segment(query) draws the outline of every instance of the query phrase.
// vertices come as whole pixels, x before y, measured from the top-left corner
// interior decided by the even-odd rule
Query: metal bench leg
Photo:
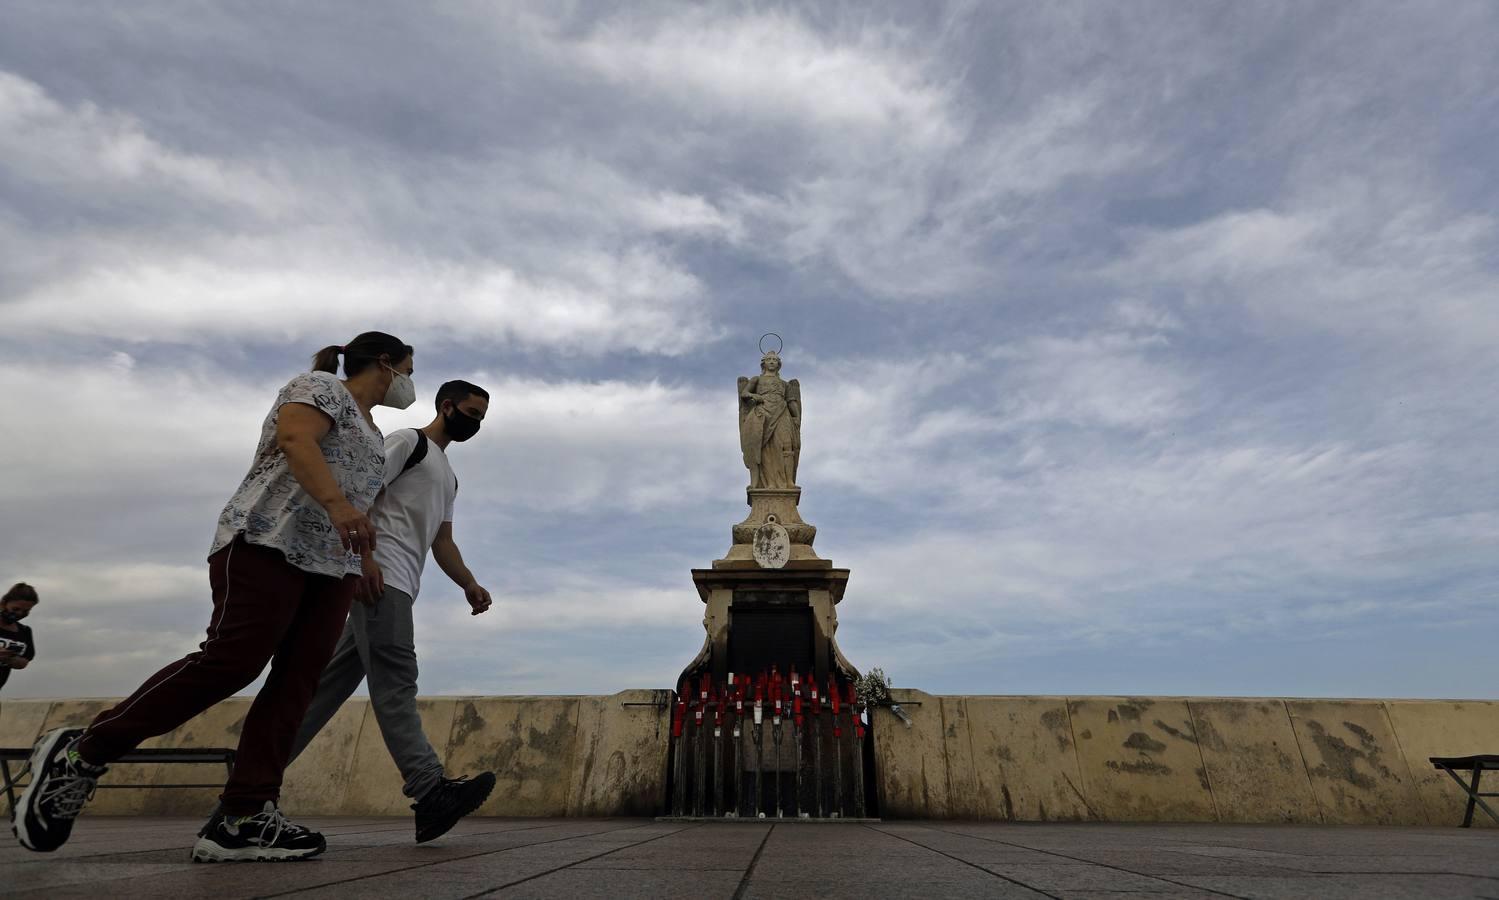
[[[0,760],[0,773],[3,773],[4,789],[9,806],[10,812],[13,816],[16,806],[15,788],[22,778],[26,777],[31,769],[31,764],[29,759],[20,764],[16,772],[12,773],[9,767],[8,760]]]
[[[1499,814],[1480,798],[1478,788],[1481,774],[1484,770],[1481,764],[1475,764],[1472,786],[1465,782],[1452,769],[1445,767],[1441,767],[1470,797],[1467,807],[1467,815],[1462,827],[1469,827],[1471,823],[1472,812],[1475,804],[1486,812],[1495,822],[1499,824]]]
[[[8,808],[13,816],[16,801],[13,780],[9,769],[8,760],[0,760],[0,773],[3,773],[4,787],[8,802]]]
[[[1464,820],[1461,827],[1467,828],[1471,825],[1476,804],[1478,800],[1478,794],[1483,768],[1481,763],[1475,763],[1472,774],[1469,800],[1466,808]]]

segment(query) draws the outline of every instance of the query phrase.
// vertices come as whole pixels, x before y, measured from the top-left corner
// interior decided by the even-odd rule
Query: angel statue
[[[776,351],[764,353],[759,376],[738,378],[740,434],[744,462],[751,474],[751,488],[795,488],[801,441],[802,412],[799,382],[794,379],[788,382],[780,378],[781,360]]]

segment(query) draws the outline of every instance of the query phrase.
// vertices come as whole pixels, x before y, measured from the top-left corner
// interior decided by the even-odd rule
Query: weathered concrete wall
[[[888,818],[963,818],[1026,821],[1199,821],[1289,823],[1442,825],[1460,823],[1465,796],[1447,776],[1431,767],[1428,757],[1499,753],[1499,701],[1241,699],[1140,697],[938,697],[911,690],[894,691],[913,723],[908,729],[888,711],[877,712],[874,729],[881,814]],[[1487,790],[1499,790],[1499,774],[1487,776]]]
[[[1228,699],[1211,698],[934,696],[904,689],[895,693],[914,722],[908,729],[887,711],[877,712],[873,731],[881,814],[887,818],[952,818],[1030,821],[1194,821],[1353,824],[1457,824],[1465,797],[1448,777],[1430,767],[1427,757],[1499,752],[1499,701]],[[636,690],[610,696],[434,697],[418,701],[427,732],[452,773],[495,770],[499,783],[482,814],[537,816],[655,815],[665,796],[670,717],[663,691]],[[410,806],[366,701],[348,702],[287,774],[282,804],[297,815],[402,815]],[[90,811],[95,814],[202,814],[212,807],[218,789],[152,790],[151,785],[172,782],[222,783],[221,766],[115,766]],[[26,746],[52,726],[85,724],[113,700],[0,702],[0,747]],[[178,747],[234,746],[251,701],[236,697],[145,746]],[[1499,776],[1490,776],[1489,790],[1499,790]]]
[[[566,816],[649,815],[659,812],[666,788],[666,763],[670,723],[664,692],[636,689],[609,696],[467,697],[421,698],[418,706],[429,738],[452,774],[494,770],[499,783],[480,814],[518,816]],[[358,698],[346,704],[288,771],[282,794],[283,807],[300,815],[408,815],[411,801],[401,795],[401,779],[386,749],[367,701]],[[91,814],[199,815],[213,809],[218,788],[153,790],[150,785],[169,783],[222,784],[225,772],[220,765],[115,765],[90,808]],[[29,747],[40,733],[64,725],[84,725],[115,700],[21,700],[0,702],[0,747]],[[144,743],[143,747],[235,747],[251,700],[236,697],[213,708],[174,731]]]

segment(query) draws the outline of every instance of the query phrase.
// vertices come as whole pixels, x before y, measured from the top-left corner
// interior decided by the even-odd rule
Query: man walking
[[[413,607],[429,547],[443,572],[463,589],[474,616],[489,610],[492,599],[466,566],[452,534],[453,509],[458,483],[446,455],[451,442],[463,442],[477,434],[488,408],[489,393],[467,381],[449,381],[439,389],[435,402],[437,417],[423,429],[395,431],[385,440],[385,487],[369,515],[380,537],[376,550],[365,555],[365,584],[383,585],[382,593],[365,595],[353,606],[333,656],[325,669],[292,749],[296,758],[367,676],[372,707],[388,750],[404,778],[403,793],[414,800],[417,842],[438,838],[483,803],[493,789],[496,777],[488,771],[474,778],[449,779],[423,730],[416,706],[418,669],[414,643]]]

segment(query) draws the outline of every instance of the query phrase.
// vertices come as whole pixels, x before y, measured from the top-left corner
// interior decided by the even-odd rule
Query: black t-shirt
[[[15,650],[14,644],[24,644],[24,649],[20,655],[25,659],[30,660],[35,658],[35,644],[31,629],[26,625],[17,623],[18,631],[10,631],[0,627],[0,641],[10,641],[10,644],[0,643],[0,647]],[[8,666],[0,665],[0,686],[4,686],[12,671]]]

